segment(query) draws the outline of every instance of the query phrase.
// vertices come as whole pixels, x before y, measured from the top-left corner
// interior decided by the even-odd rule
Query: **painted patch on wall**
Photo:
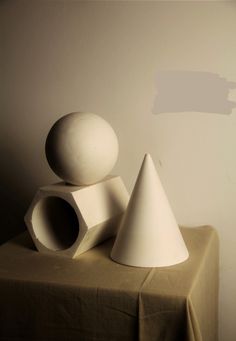
[[[218,74],[209,72],[187,71],[174,70],[174,71],[169,70],[167,71],[159,71],[157,75],[157,96],[156,96],[152,112],[154,113],[152,114],[186,112],[198,112],[222,114],[231,114],[233,108],[236,108],[236,102],[230,100],[229,97],[231,91],[236,89],[236,82],[230,81],[223,77],[220,77]]]

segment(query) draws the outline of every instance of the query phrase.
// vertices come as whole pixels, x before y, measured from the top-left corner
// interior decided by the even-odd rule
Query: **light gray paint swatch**
[[[209,72],[187,71],[179,71],[160,71],[157,75],[157,96],[156,96],[153,108],[153,114],[184,112],[198,112],[222,114],[230,114],[236,106],[236,102],[228,100],[229,92],[232,89],[236,89],[236,82],[227,81],[225,78],[221,77],[217,74]]]

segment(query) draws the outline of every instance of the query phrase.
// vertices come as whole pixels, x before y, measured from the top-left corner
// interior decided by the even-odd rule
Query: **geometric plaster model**
[[[173,265],[185,261],[189,256],[185,243],[172,211],[166,195],[150,155],[146,154],[133,190],[128,206],[121,223],[111,254],[111,258],[115,261],[122,264],[141,267],[160,267]]]
[[[78,186],[66,185],[63,182],[56,184],[40,188],[33,200],[29,208],[25,217],[25,221],[29,232],[37,249],[42,253],[58,255],[73,258],[102,242],[104,240],[115,235],[122,216],[127,206],[129,197],[128,193],[120,177],[116,176],[114,177],[108,176],[105,180],[89,186]]]
[[[117,159],[119,147],[117,138],[113,129],[103,118],[91,113],[71,113],[59,119],[52,127],[47,137],[45,149],[49,164],[56,174],[65,181],[60,183],[40,188],[31,204],[25,217],[26,224],[36,247],[40,252],[56,254],[73,258],[100,243],[104,240],[116,234],[121,217],[127,207],[129,195],[120,177],[108,176]]]
[[[117,160],[119,147],[117,137],[112,127],[102,118],[92,113],[86,113],[76,112],[64,116],[57,121],[52,127],[47,137],[45,149],[48,162],[52,169],[57,175],[68,183],[76,185],[87,185],[95,183],[103,179],[109,174]]]

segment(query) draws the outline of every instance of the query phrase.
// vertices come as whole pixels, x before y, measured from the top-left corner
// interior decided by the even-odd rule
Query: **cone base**
[[[186,256],[181,258],[181,259],[173,261],[173,262],[166,263],[160,262],[153,262],[153,263],[149,261],[147,265],[147,262],[146,264],[141,262],[139,263],[135,262],[131,262],[120,259],[111,253],[110,258],[115,262],[122,265],[134,267],[147,268],[169,267],[177,265],[182,263],[188,260],[189,256],[189,253],[187,252]]]

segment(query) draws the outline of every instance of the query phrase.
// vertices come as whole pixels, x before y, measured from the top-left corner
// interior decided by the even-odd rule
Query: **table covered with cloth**
[[[115,263],[110,258],[110,253],[114,240],[109,240],[74,259],[62,258],[58,256],[49,256],[37,252],[27,232],[6,243],[0,247],[0,340],[61,341],[187,341],[216,341],[218,337],[218,296],[219,246],[217,234],[214,228],[207,226],[193,228],[180,228],[191,257],[187,261],[170,267],[154,268],[143,268],[131,267]]]

